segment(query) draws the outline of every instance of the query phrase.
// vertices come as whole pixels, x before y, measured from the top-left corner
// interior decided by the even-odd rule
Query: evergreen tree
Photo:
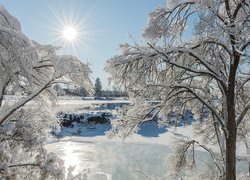
[[[95,96],[98,97],[102,96],[102,85],[99,77],[98,77],[95,82],[95,88],[94,86],[95,92]]]

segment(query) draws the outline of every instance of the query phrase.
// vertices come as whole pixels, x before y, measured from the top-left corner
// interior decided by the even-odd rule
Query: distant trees
[[[57,55],[55,51],[59,48],[49,45],[42,45],[29,39],[22,33],[19,21],[14,17],[2,6],[0,6],[0,101],[0,179],[63,179],[64,175],[64,170],[63,163],[52,153],[48,154],[43,146],[46,141],[46,138],[53,128],[55,132],[58,127],[57,119],[52,111],[56,96],[54,89],[52,88],[53,84],[60,82],[74,83],[78,85],[82,85],[89,91],[93,93],[93,87],[89,78],[90,68],[72,55]],[[6,92],[11,89],[13,99],[6,99]]]
[[[115,88],[112,89],[114,90],[103,90],[102,92],[102,96],[105,97],[128,97],[128,95],[127,91]]]
[[[94,94],[89,92],[83,87],[78,87],[80,86],[75,87],[72,89],[70,89],[66,87],[63,88],[61,84],[56,84],[54,87],[55,91],[57,92],[57,96],[80,96],[82,97],[91,96],[91,94]]]
[[[82,97],[91,96],[91,92],[90,94],[85,88],[81,87],[77,88],[73,91],[72,95],[73,94],[74,94],[78,96],[84,96]]]
[[[100,96],[108,98],[109,97],[128,97],[128,95],[126,91],[122,90],[121,89],[114,86],[112,90],[102,90],[102,84],[100,78],[98,77],[95,82],[94,88],[95,90],[95,96],[98,97],[102,97]]]
[[[100,78],[98,77],[95,81],[94,89],[95,91],[95,96],[97,97],[101,97],[102,95],[102,84]]]
[[[157,94],[162,101],[160,105],[154,106],[153,108],[139,101],[140,103],[133,112],[129,110],[128,118],[121,119],[113,123],[113,133],[119,134],[128,135],[136,131],[138,125],[144,121],[147,113],[164,114],[174,111],[180,113],[189,107],[194,111],[199,112],[206,107],[210,113],[205,122],[200,124],[201,131],[210,140],[215,139],[221,152],[219,156],[214,154],[207,148],[194,140],[183,143],[179,147],[174,168],[176,175],[180,172],[186,161],[187,150],[196,146],[200,146],[209,152],[213,159],[217,172],[216,176],[221,179],[232,180],[236,180],[236,145],[239,128],[250,119],[245,118],[249,115],[250,103],[250,98],[247,87],[250,80],[249,52],[250,38],[250,4],[249,0],[226,0],[222,1],[218,0],[182,0],[180,1],[168,1],[168,7],[159,7],[149,14],[149,19],[148,24],[143,34],[146,41],[144,44],[124,44],[120,45],[121,53],[108,60],[106,69],[110,72],[111,77],[116,84],[122,85],[128,89],[138,97],[143,98],[149,95]],[[185,36],[190,33],[190,27],[194,27],[192,37]],[[195,164],[195,157],[191,160]],[[191,168],[196,167],[191,163]],[[134,117],[135,113],[139,116]]]

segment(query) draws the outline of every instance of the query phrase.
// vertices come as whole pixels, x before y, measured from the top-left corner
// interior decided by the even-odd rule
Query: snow
[[[164,133],[160,134],[157,133],[160,131],[155,129],[155,132],[151,131],[149,133],[153,134],[157,134],[157,136],[156,137],[139,134],[134,134],[124,140],[118,137],[113,137],[115,138],[110,139],[105,136],[105,131],[109,129],[110,126],[106,124],[100,124],[102,125],[97,125],[96,129],[91,129],[85,128],[83,132],[78,136],[73,135],[78,133],[76,128],[64,128],[63,132],[62,133],[64,137],[59,139],[62,141],[75,141],[80,142],[103,143],[118,143],[123,142],[123,143],[146,144],[152,144],[165,145],[171,147],[176,141],[177,140],[189,139],[189,140],[193,139],[201,142],[201,138],[196,136],[193,132],[193,128],[192,125],[188,125],[184,127],[168,127]],[[238,143],[237,146],[237,155],[241,157],[245,157],[246,155],[246,150],[243,143]],[[219,148],[216,146],[210,145],[208,146],[214,150],[214,151],[219,152]],[[53,138],[49,141],[52,142],[57,141],[57,139]],[[204,149],[196,147],[198,151],[204,151]]]
[[[62,138],[58,141],[58,139],[51,139],[51,143],[46,147],[49,152],[54,152],[65,161],[67,167],[71,166],[75,167],[73,174],[76,175],[84,170],[88,172],[87,179],[95,180],[100,178],[107,179],[135,179],[142,180],[146,178],[135,171],[136,169],[144,171],[154,177],[162,176],[159,178],[167,179],[166,175],[167,171],[166,167],[169,162],[167,161],[167,157],[170,152],[170,147],[174,144],[176,139],[194,137],[192,127],[190,126],[173,128],[175,127],[170,127],[167,131],[155,137],[147,137],[146,134],[135,134],[124,141],[119,138],[108,139],[103,133],[103,129],[101,129],[107,125],[98,125],[97,129],[92,130],[88,130],[84,136],[69,136],[69,132],[70,128],[67,128],[64,132],[66,136]],[[206,156],[209,160],[208,154],[202,150],[204,149],[198,149],[197,155],[207,163]],[[237,173],[247,172],[246,166],[244,163],[240,162],[237,167]],[[93,130],[94,134],[103,134],[101,135],[93,135]],[[71,134],[74,128],[71,128]],[[92,136],[88,135],[92,133]],[[159,132],[158,130],[155,134]]]
[[[98,104],[96,105],[103,104],[114,104],[125,103],[127,104],[131,102],[127,100],[83,100],[79,99],[77,100],[58,100],[57,104],[60,105],[72,105],[70,104],[77,105],[85,105]]]
[[[176,127],[172,126],[167,126],[163,128],[159,128],[156,122],[151,121],[141,125],[140,129],[137,134],[134,134],[124,140],[125,143],[155,144],[164,145],[170,146],[178,140],[191,140],[193,139],[202,142],[201,136],[200,138],[194,133],[192,125],[180,126]],[[124,141],[118,137],[110,139],[106,136],[105,137],[105,132],[111,128],[110,124],[98,124],[94,125],[94,128],[91,128],[91,125],[85,125],[87,124],[79,125],[75,124],[74,128],[63,128],[61,134],[63,136],[62,141],[67,140],[98,143],[103,142],[119,142]],[[101,111],[98,107],[102,107],[103,105],[112,104],[120,105],[121,104],[127,104],[131,103],[127,100],[81,100],[77,99],[73,100],[59,100],[57,103],[57,110],[59,111],[76,113],[83,112],[88,116],[95,115],[102,112],[110,112],[114,115],[118,112],[115,110],[109,110],[104,107]],[[246,156],[246,151],[243,143],[237,143],[237,155],[242,156]],[[218,152],[220,151],[216,145],[209,145],[209,147]],[[81,136],[73,136],[77,134]],[[203,150],[202,148],[198,150]]]
[[[119,137],[115,137],[111,139],[107,138],[103,132],[103,131],[107,129],[108,126],[105,124],[103,125],[98,125],[98,127],[97,128],[93,130],[89,129],[88,132],[84,132],[81,136],[71,136],[65,137],[61,139],[62,141],[67,140],[79,141],[86,142],[92,142],[96,143],[105,142],[118,142],[131,143],[152,144],[167,145],[171,145],[175,140],[180,138],[184,138],[184,139],[193,137],[192,128],[191,126],[181,127],[176,127],[178,128],[173,127],[169,127],[165,133],[159,134],[158,133],[158,131],[154,132],[149,132],[152,133],[157,134],[159,135],[156,137],[149,137],[144,134],[144,135],[139,134],[135,134],[130,137],[126,138],[124,141],[120,138]],[[77,129],[73,128],[64,128],[63,136],[64,135],[71,135],[75,133]],[[103,135],[90,136],[88,135],[94,132],[95,130],[95,134],[101,134]]]
[[[197,137],[194,133],[192,125],[181,126],[177,127],[169,126],[162,128],[158,128],[156,121],[150,121],[141,125],[137,134],[134,134],[123,141],[121,138],[117,137],[110,139],[105,136],[105,132],[111,128],[111,124],[88,124],[87,122],[75,123],[73,128],[69,128],[63,127],[59,139],[53,136],[50,137],[49,142],[46,147],[49,152],[54,152],[65,161],[67,169],[71,166],[74,167],[73,174],[83,173],[89,179],[135,179],[145,179],[145,177],[138,173],[141,170],[147,172],[154,177],[166,178],[167,157],[170,152],[170,147],[175,143],[177,139],[194,139],[201,142],[201,137]],[[62,108],[72,114],[81,112],[88,116],[101,114],[101,110],[95,110],[96,106],[102,106],[105,102],[116,104],[128,102],[129,101],[119,101],[115,100],[111,101],[102,101],[92,100],[86,101],[78,99],[72,100],[58,100],[58,109]],[[245,157],[246,153],[243,144],[237,144],[237,155]],[[207,156],[203,149],[197,147],[198,152],[198,156],[205,157]],[[238,172],[247,171],[244,164],[238,164]],[[209,147],[218,152],[220,150],[215,146],[209,145]],[[117,113],[116,110],[109,110],[105,109],[103,111]],[[86,109],[82,107],[91,107]]]

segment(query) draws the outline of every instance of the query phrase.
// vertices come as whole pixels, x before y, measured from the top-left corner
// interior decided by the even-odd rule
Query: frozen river
[[[193,138],[192,127],[188,126],[175,128],[171,127],[159,129],[157,124],[154,122],[150,122],[143,125],[138,133],[123,143],[121,139],[109,140],[105,135],[105,131],[111,126],[106,124],[96,125],[94,129],[89,129],[84,126],[76,126],[73,128],[64,128],[63,132],[64,136],[60,139],[59,139],[45,146],[49,151],[55,153],[64,161],[67,168],[70,166],[75,167],[73,174],[75,175],[82,173],[87,172],[86,177],[81,179],[96,180],[143,180],[148,179],[145,175],[149,175],[153,179],[170,179],[167,175],[168,166],[173,162],[169,162],[167,158],[171,151],[170,146],[176,138],[181,139]],[[71,104],[69,100],[63,100],[59,103],[58,110],[69,112],[83,112],[85,107],[91,107],[86,110],[88,111],[94,110],[93,101],[86,102],[81,100],[72,100]],[[207,153],[203,151],[196,151],[196,156],[199,161],[197,167],[200,169],[197,171],[204,171],[210,173],[212,161]],[[246,173],[248,172],[248,167],[246,162],[241,162],[237,164],[237,174]],[[94,102],[99,106],[104,103],[98,102]],[[80,131],[76,137],[72,135]],[[118,102],[121,103],[129,103],[127,102]]]
[[[115,142],[93,142],[85,141],[84,138],[78,137],[71,137],[47,145],[48,150],[56,153],[61,158],[64,160],[66,167],[75,166],[73,173],[75,175],[82,172],[89,172],[86,179],[91,180],[143,180],[147,179],[144,173],[149,174],[152,178],[163,179],[170,179],[166,177],[167,168],[167,164],[172,162],[167,162],[167,155],[171,152],[168,146],[157,144],[129,143]],[[200,151],[196,154],[203,164],[203,165],[197,166],[204,168],[204,164],[207,165],[212,162],[206,153]],[[247,172],[247,163],[242,162],[237,165],[237,173]]]
[[[89,171],[88,178],[90,180],[112,179],[117,180],[126,180],[131,179],[142,180],[146,179],[145,175],[144,175],[138,171],[143,171],[153,177],[164,177],[166,170],[166,156],[170,151],[168,147],[163,145],[149,144],[120,143],[114,142],[102,142],[104,143],[96,142],[77,141],[70,139],[61,141],[49,144],[47,147],[50,151],[54,152],[61,158],[65,161],[67,167],[70,166],[75,166],[74,174],[76,174],[85,171]]]

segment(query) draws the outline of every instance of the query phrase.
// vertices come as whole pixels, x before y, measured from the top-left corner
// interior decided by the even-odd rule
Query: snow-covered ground
[[[187,126],[158,128],[157,123],[153,121],[151,121],[142,125],[139,132],[126,139],[125,141],[117,137],[109,140],[105,135],[105,131],[111,128],[109,124],[95,124],[93,128],[83,124],[74,125],[74,128],[63,128],[61,134],[62,136],[59,140],[54,137],[50,139],[50,142],[47,146],[48,151],[55,152],[64,160],[67,166],[75,166],[74,173],[75,174],[85,171],[88,171],[88,179],[136,179],[145,179],[145,176],[140,173],[141,170],[146,172],[154,177],[161,177],[166,179],[166,168],[168,163],[166,159],[168,154],[170,153],[170,147],[175,143],[177,139],[195,139],[201,141],[200,137],[194,135],[192,126],[188,125]],[[103,101],[94,101],[88,102],[80,100],[63,100],[58,102],[58,110],[61,110],[69,112],[84,112],[91,111],[91,108],[103,104]],[[237,150],[237,154],[244,157],[246,154],[244,146],[238,143]],[[237,168],[239,173],[243,172],[247,172],[247,168],[244,163],[240,163]],[[205,152],[201,149],[197,149],[200,155],[209,158]],[[216,151],[218,151],[217,147],[210,145],[209,147]],[[115,103],[117,102],[111,101],[108,103]]]
[[[65,112],[79,112],[77,113],[88,112],[91,108],[93,112],[93,109],[97,107],[110,105],[113,104],[122,105],[131,103],[127,100],[122,99],[112,100],[86,100],[79,98],[77,99],[59,99],[57,102],[57,106],[55,109],[56,112],[62,111]],[[105,112],[107,110],[106,108]]]
[[[156,122],[149,122],[142,125],[140,131],[132,136],[125,139],[125,143],[145,143],[165,145],[171,146],[174,143],[179,139],[195,139],[202,143],[201,137],[194,134],[192,125],[180,126],[178,127],[168,126],[164,128],[159,128]],[[57,102],[57,111],[70,112],[74,113],[95,112],[93,113],[100,112],[104,112],[102,111],[116,113],[116,111],[106,109],[104,105],[111,104],[129,104],[129,101],[121,99],[115,100],[92,100],[72,99],[68,100],[62,99]],[[85,126],[75,126],[75,128],[63,128],[63,134],[68,136],[72,139],[72,135],[77,134],[80,128],[81,134],[80,138],[88,141],[97,142],[119,142],[124,140],[118,138],[108,139],[105,135],[105,131],[110,128],[110,124],[95,124],[95,129],[89,128]],[[239,143],[237,147],[237,154],[241,156],[246,156],[246,151],[244,145]],[[215,150],[216,150],[217,146],[209,146]],[[77,136],[73,138],[79,138],[79,136]],[[99,108],[97,107],[104,107],[104,108]]]

